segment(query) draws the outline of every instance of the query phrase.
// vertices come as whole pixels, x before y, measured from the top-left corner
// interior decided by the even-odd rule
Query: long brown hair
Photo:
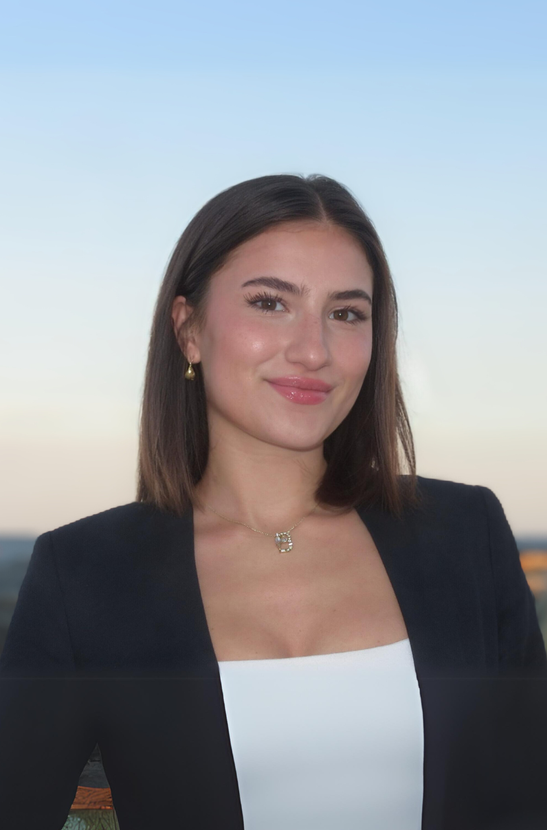
[[[180,516],[192,505],[199,502],[195,488],[207,468],[209,439],[205,390],[199,364],[195,365],[195,380],[187,381],[183,376],[188,365],[171,323],[172,304],[177,295],[183,295],[193,310],[183,327],[195,326],[199,330],[205,324],[208,293],[213,275],[222,267],[236,247],[273,225],[298,220],[326,222],[342,227],[361,244],[374,275],[373,338],[371,362],[358,397],[349,413],[322,445],[327,467],[314,495],[317,503],[350,509],[358,505],[375,503],[398,515],[405,505],[418,503],[414,443],[398,375],[396,348],[398,313],[395,290],[384,250],[373,224],[350,191],[334,179],[317,174],[306,176],[284,174],[263,176],[239,183],[215,195],[196,213],[183,232],[170,258],[155,306],[147,362],[140,418],[137,501],[149,503]]]

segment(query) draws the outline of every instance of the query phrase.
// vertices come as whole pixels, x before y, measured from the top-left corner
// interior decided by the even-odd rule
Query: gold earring
[[[192,366],[192,362],[189,362],[189,364],[185,372],[184,377],[189,380],[194,380],[195,378],[195,372]]]

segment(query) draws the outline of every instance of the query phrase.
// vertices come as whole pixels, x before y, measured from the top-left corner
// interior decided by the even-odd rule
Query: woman
[[[210,199],[185,229],[167,268],[154,315],[143,400],[137,500],[42,534],[36,542],[0,660],[0,812],[6,828],[62,828],[83,766],[98,743],[121,830],[170,826],[257,830],[486,830],[532,830],[546,825],[547,655],[514,539],[497,497],[487,488],[416,477],[412,436],[399,384],[396,361],[397,305],[387,261],[372,223],[346,188],[326,176],[273,175],[243,182]],[[29,794],[24,785],[37,758],[47,759],[47,780]]]

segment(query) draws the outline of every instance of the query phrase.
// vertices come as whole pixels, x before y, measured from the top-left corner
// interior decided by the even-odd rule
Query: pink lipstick
[[[294,386],[283,385],[269,381],[270,385],[280,394],[286,398],[296,403],[305,404],[317,404],[322,402],[328,397],[328,392],[324,391],[320,391],[313,389],[306,389]]]

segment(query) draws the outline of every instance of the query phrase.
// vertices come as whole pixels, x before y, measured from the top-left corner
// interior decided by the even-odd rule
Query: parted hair
[[[171,314],[174,297],[183,294],[192,310],[181,329],[199,331],[206,321],[208,298],[214,276],[238,246],[272,226],[300,220],[334,224],[346,230],[361,245],[374,275],[372,315],[373,337],[371,361],[361,389],[349,413],[322,444],[327,467],[315,491],[316,503],[348,510],[363,504],[376,504],[398,516],[406,506],[418,503],[414,442],[398,374],[396,346],[398,322],[397,299],[385,252],[372,222],[349,189],[332,178],[317,174],[308,175],[281,174],[264,176],[240,182],[220,192],[201,207],[182,232],[168,263],[154,309],[141,404],[136,499],[181,516],[192,505],[201,503],[195,489],[208,463],[209,441],[206,394],[199,362],[194,366],[195,380],[185,380],[184,373],[188,366],[179,332],[174,331]]]

